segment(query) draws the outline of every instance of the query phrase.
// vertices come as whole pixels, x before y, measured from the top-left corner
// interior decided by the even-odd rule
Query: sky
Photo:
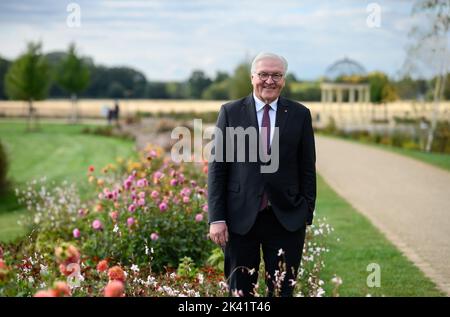
[[[364,66],[367,71],[382,71],[392,76],[397,76],[405,59],[408,34],[417,19],[411,16],[412,1],[400,0],[373,1],[355,0],[318,1],[314,0],[280,0],[276,1],[256,0],[166,0],[132,1],[112,0],[106,1],[84,0],[73,1],[55,0],[23,0],[19,1],[1,0],[0,5],[0,56],[9,59],[14,59],[25,50],[27,41],[41,40],[44,52],[67,50],[70,42],[75,42],[80,53],[93,58],[95,63],[108,66],[129,66],[143,72],[150,81],[186,80],[194,69],[204,70],[209,76],[214,76],[217,71],[231,72],[240,62],[249,60],[263,50],[283,55],[289,61],[289,71],[302,79],[316,79],[323,75],[328,67],[337,60],[347,57],[355,60]],[[67,8],[70,3],[76,3],[76,9]],[[375,9],[367,6],[371,3],[376,3]],[[78,27],[72,24],[77,21],[81,22]],[[379,27],[374,27],[379,16]],[[79,20],[73,19],[79,12]]]

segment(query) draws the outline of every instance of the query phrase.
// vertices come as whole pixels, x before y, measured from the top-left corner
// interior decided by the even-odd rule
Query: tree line
[[[249,80],[250,65],[244,62],[238,65],[231,74],[219,70],[213,77],[208,76],[203,70],[193,70],[189,78],[184,81],[156,81],[148,80],[142,72],[129,67],[107,67],[95,64],[92,58],[80,56],[76,50],[75,45],[71,44],[66,52],[54,52],[46,54],[42,52],[40,43],[29,43],[26,52],[13,61],[9,61],[0,57],[0,99],[10,99],[39,100],[47,98],[72,98],[74,102],[79,98],[185,99],[196,99],[219,100],[237,99],[248,94],[251,90],[251,84]],[[407,76],[397,81],[391,79],[385,74],[381,72],[372,72],[365,77],[349,79],[354,82],[368,82],[371,86],[371,101],[379,103],[399,99],[405,99],[410,100],[419,99],[432,100],[433,90],[435,80],[413,79]],[[286,85],[283,93],[286,97],[303,101],[320,101],[320,79],[316,81],[306,81],[298,79],[291,72],[286,75]],[[444,92],[444,99],[450,99],[450,80],[447,80]]]

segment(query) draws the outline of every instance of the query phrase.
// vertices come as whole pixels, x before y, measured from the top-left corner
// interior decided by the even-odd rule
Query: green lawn
[[[327,244],[330,250],[325,256],[325,266],[322,277],[326,286],[325,290],[329,296],[332,292],[332,286],[329,282],[335,273],[343,279],[343,283],[340,288],[340,296],[365,296],[369,293],[373,296],[444,296],[429,279],[394,246],[371,224],[369,220],[352,208],[350,204],[340,197],[327,185],[319,175],[318,180],[318,198],[316,208],[316,217],[326,217],[327,221],[336,230],[328,236]],[[370,263],[378,263],[381,269],[381,288],[368,288],[366,281],[368,276],[371,272],[365,271]]]
[[[87,135],[80,133],[84,125],[47,124],[43,124],[38,132],[26,132],[24,123],[0,121],[0,139],[5,146],[10,161],[9,178],[13,183],[13,188],[21,187],[28,181],[46,176],[49,181],[61,182],[65,180],[77,183],[81,192],[85,191],[87,183],[86,175],[89,164],[99,168],[115,161],[116,157],[129,157],[135,155],[133,142],[109,137]],[[23,234],[23,229],[16,224],[19,217],[27,211],[17,203],[14,191],[10,190],[7,194],[0,198],[0,241],[9,241]]]
[[[372,143],[359,141],[354,139],[339,137],[334,135],[324,134],[316,132],[317,135],[322,135],[328,137],[336,138],[349,141],[373,146],[386,150],[410,157],[417,160],[424,162],[446,170],[450,172],[450,154],[433,153],[429,153],[417,150],[404,149],[402,148],[381,144]]]

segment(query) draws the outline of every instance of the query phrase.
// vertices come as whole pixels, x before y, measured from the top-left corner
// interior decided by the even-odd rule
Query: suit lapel
[[[288,107],[283,97],[280,96],[278,101],[275,126],[280,128],[279,129],[279,137],[281,137],[283,130],[286,125],[287,120],[289,115]]]
[[[255,165],[255,169],[260,163],[259,154],[259,150],[258,152],[260,141],[259,126],[257,118],[255,103],[254,97],[252,92],[244,101],[242,109],[243,111],[243,118],[245,118],[243,121],[244,128],[251,127],[255,128],[257,132],[257,145],[256,149],[257,165]],[[246,154],[249,155],[249,153]]]
[[[255,128],[259,136],[259,127],[257,119],[255,103],[252,93],[244,100],[244,111],[247,118],[247,123]]]

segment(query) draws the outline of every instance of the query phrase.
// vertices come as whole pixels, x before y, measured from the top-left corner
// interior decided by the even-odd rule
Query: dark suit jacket
[[[280,96],[278,101],[275,126],[279,128],[279,169],[274,173],[261,173],[260,167],[262,163],[259,157],[257,162],[224,162],[214,161],[209,163],[208,174],[208,204],[209,222],[225,220],[230,231],[242,235],[247,233],[255,222],[261,202],[263,192],[265,189],[275,214],[282,225],[289,231],[295,231],[306,225],[312,223],[316,197],[315,145],[310,110],[303,105]],[[254,99],[252,94],[244,98],[227,103],[221,107],[216,126],[223,131],[223,138],[227,137],[225,127],[241,127],[245,129],[252,126],[259,130]],[[248,144],[246,144],[246,151],[248,156]]]

